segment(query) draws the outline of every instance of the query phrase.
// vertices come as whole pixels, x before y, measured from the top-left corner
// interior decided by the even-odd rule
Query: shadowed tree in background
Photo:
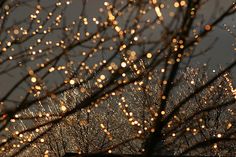
[[[159,102],[160,89],[161,83],[158,75],[156,72],[149,76],[149,81],[142,80],[128,85],[112,96],[101,101],[95,106],[74,114],[66,118],[59,124],[30,147],[22,152],[22,156],[32,155],[37,156],[44,154],[51,156],[61,156],[67,152],[73,152],[79,154],[96,155],[108,152],[116,154],[121,154],[142,155],[144,150],[143,145],[150,132],[154,131],[154,123],[159,107],[155,105]],[[235,106],[235,96],[232,90],[232,83],[228,73],[220,77],[210,86],[199,93],[175,114],[163,129],[163,141],[159,142],[159,146],[158,155],[207,155],[211,156],[220,155],[229,156],[233,155],[235,148],[233,138],[235,130]],[[163,115],[170,113],[176,107],[180,100],[186,97],[190,91],[193,91],[204,83],[209,77],[205,71],[207,67],[197,68],[188,68],[183,72],[184,76],[176,85],[176,90],[171,94],[167,109]],[[81,93],[81,89],[74,89],[64,93],[61,97],[60,101],[64,103],[67,108],[72,109],[78,101]],[[221,139],[230,134],[232,140],[227,141],[227,144],[214,140]],[[48,106],[52,106],[57,103],[49,99]],[[27,118],[27,111],[21,117]],[[51,110],[50,114],[60,113]],[[19,139],[16,139],[13,143],[17,143]],[[91,90],[88,88],[84,89],[84,91]],[[203,143],[209,140],[209,144]],[[201,146],[197,145],[203,142]]]
[[[1,89],[0,101],[1,117],[1,151],[4,156],[24,156],[32,149],[39,154],[61,156],[68,151],[77,151],[83,154],[98,153],[137,154],[149,156],[154,155],[178,154],[199,155],[222,155],[234,152],[234,119],[231,115],[235,112],[232,105],[235,101],[233,88],[229,72],[235,65],[236,61],[212,76],[207,74],[207,70],[203,71],[196,69],[188,68],[193,58],[208,52],[216,42],[208,43],[202,52],[198,47],[202,41],[210,32],[214,33],[215,28],[228,16],[235,16],[235,4],[230,0],[228,6],[222,5],[220,1],[203,0],[175,1],[171,2],[151,0],[141,0],[98,2],[97,12],[90,13],[95,3],[86,0],[74,1],[27,1],[22,0],[16,1],[7,0],[0,3],[1,8],[0,35],[1,44],[0,65],[0,78],[5,90]],[[223,7],[214,9],[211,13],[206,9],[215,3]],[[233,28],[227,25],[227,30],[230,35],[235,36]],[[134,120],[136,115],[138,120]]]

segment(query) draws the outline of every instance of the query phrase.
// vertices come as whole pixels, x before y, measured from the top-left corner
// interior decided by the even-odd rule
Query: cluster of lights
[[[106,136],[107,135],[109,140],[112,140],[112,135],[111,134],[106,128],[104,124],[100,124],[100,126],[103,130],[105,134],[106,132]]]

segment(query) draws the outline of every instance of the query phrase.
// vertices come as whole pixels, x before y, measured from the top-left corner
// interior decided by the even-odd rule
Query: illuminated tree
[[[164,1],[131,0],[102,2],[103,6],[99,6],[91,17],[89,7],[95,3],[84,0],[76,1],[68,0],[58,1],[54,0],[45,2],[40,0],[30,1],[25,0],[13,1],[7,0],[0,3],[1,8],[0,37],[1,43],[0,74],[1,82],[12,82],[5,85],[0,97],[1,121],[0,129],[1,133],[1,149],[4,155],[16,155],[21,153],[29,147],[38,145],[45,142],[45,138],[61,127],[66,127],[62,123],[74,115],[79,115],[91,108],[92,111],[97,105],[101,106],[108,101],[113,101],[112,97],[122,95],[123,90],[128,88],[133,89],[136,84],[151,84],[152,77],[159,73],[158,82],[157,98],[150,97],[149,101],[155,103],[146,103],[152,105],[156,116],[152,117],[153,125],[149,124],[152,129],[147,129],[147,133],[140,129],[136,130],[144,140],[140,144],[141,151],[143,150],[145,155],[149,156],[156,153],[161,154],[160,150],[170,150],[175,153],[181,153],[183,144],[187,145],[184,153],[196,153],[191,150],[194,145],[203,140],[199,137],[190,143],[183,140],[188,134],[181,134],[189,123],[183,119],[177,122],[172,119],[176,116],[180,118],[183,111],[190,107],[192,114],[197,113],[188,102],[198,101],[199,109],[204,108],[205,91],[209,91],[212,85],[216,86],[223,77],[236,64],[236,60],[211,78],[204,79],[199,76],[200,82],[196,87],[182,93],[177,102],[175,94],[179,93],[178,87],[183,88],[177,84],[186,73],[180,71],[187,68],[194,56],[201,54],[197,49],[204,37],[215,30],[222,20],[235,13],[235,5],[232,1],[222,11],[212,12],[210,19],[208,10],[203,10],[216,1],[192,0],[187,1],[183,0],[170,2]],[[223,130],[220,134],[223,138],[215,138],[214,132],[206,136],[203,131],[202,136],[212,137],[214,142],[233,141],[232,135]],[[75,103],[71,106],[64,102],[63,96],[75,88],[78,92]],[[217,115],[216,108],[211,108],[208,114],[195,115],[193,116],[205,116],[202,121],[206,121],[207,117],[212,118]],[[166,137],[167,127],[171,121],[179,132],[170,131],[170,136]],[[179,137],[181,142],[179,152],[174,149],[173,142],[175,137]],[[224,98],[230,102],[217,101],[218,105],[226,106],[234,102],[234,100]],[[134,109],[140,115],[148,114],[150,110]],[[94,132],[99,133],[99,124],[90,126]],[[112,112],[115,120],[119,120],[115,116],[120,113],[113,108]],[[229,33],[234,36],[233,30],[226,25]],[[222,88],[222,92],[217,91],[219,95],[227,93]],[[205,143],[194,146],[194,151]],[[4,151],[13,146],[12,151]],[[207,102],[206,106],[210,106],[212,102]],[[199,80],[195,78],[193,85]],[[169,149],[166,142],[171,144]],[[15,15],[22,15],[16,19]],[[207,45],[205,51],[211,47]],[[167,149],[160,149],[164,145]],[[216,98],[208,98],[212,101]],[[89,153],[89,150],[81,153]],[[131,95],[136,93],[127,92]],[[185,85],[189,83],[181,82]],[[201,148],[199,153],[203,153]],[[76,6],[75,10],[71,9]]]
[[[140,81],[130,84],[108,98],[103,98],[92,107],[86,109],[78,112],[62,120],[59,124],[49,131],[20,154],[23,156],[39,156],[42,154],[50,156],[62,156],[67,152],[71,152],[79,154],[104,153],[141,155],[144,150],[144,143],[150,132],[154,132],[154,121],[159,108],[155,105],[160,101],[160,91],[161,83],[157,71],[148,76],[149,81],[145,80]],[[235,95],[230,77],[227,72],[225,75],[219,78],[210,86],[199,93],[175,114],[163,129],[163,141],[158,145],[162,151],[158,150],[159,154],[166,155],[179,155],[186,152],[189,155],[233,155],[235,147],[232,141],[227,141],[227,144],[212,140],[209,144],[203,144],[202,147],[194,148],[195,145],[211,138],[222,139],[225,135],[230,134],[234,137],[235,127],[235,109],[234,105],[235,99]],[[205,71],[207,67],[199,68],[187,68],[183,73],[182,79],[176,84],[176,88],[170,96],[170,100],[167,103],[168,109],[160,114],[166,115],[171,112],[186,95],[200,86],[207,80],[209,76]],[[60,101],[63,106],[56,105],[57,101],[48,100],[43,110],[52,106],[58,107],[58,111],[52,110],[47,111],[51,116],[61,110],[74,108],[79,98],[89,88],[81,90],[76,88],[66,92],[60,97]],[[27,133],[23,136],[17,135],[21,138],[15,139],[14,143],[19,143],[20,140],[28,140]],[[37,125],[45,123],[45,119],[38,118]],[[22,114],[20,119],[25,119],[23,118],[30,111],[26,111]],[[5,151],[15,150],[15,148],[10,147]],[[38,134],[30,134],[31,138]],[[28,122],[22,121],[21,125]]]

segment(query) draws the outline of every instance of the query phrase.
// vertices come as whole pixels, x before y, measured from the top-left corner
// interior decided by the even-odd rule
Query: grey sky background
[[[222,30],[223,25],[225,24],[230,27],[232,31],[236,34],[236,16],[235,14],[229,17],[228,17],[222,21],[218,27],[214,28],[214,31],[206,38],[201,42],[199,46],[199,50],[203,50],[207,46],[216,38],[218,39],[211,50],[205,54],[194,59],[193,61],[193,65],[197,64],[196,65],[204,63],[209,61],[209,68],[217,70],[220,66],[224,66],[230,63],[234,60],[236,59],[236,49],[235,51],[236,45],[234,46],[232,45],[236,43],[236,39],[225,30]],[[207,18],[206,23],[207,21],[211,22],[210,16],[212,16],[212,14],[215,14],[214,10],[218,7],[216,14],[219,14],[232,4],[234,0],[210,0],[206,6],[201,10],[208,19]],[[99,14],[99,8],[103,7],[103,5],[106,0],[87,0],[87,14],[88,18],[97,17]],[[78,1],[73,1],[73,5],[70,6],[70,9],[68,9],[65,16],[67,16],[71,20],[75,18],[79,9],[78,8],[81,4],[81,0],[76,0]],[[233,71],[233,76],[236,76],[236,68],[234,68]],[[172,0],[169,2],[173,3],[173,1]],[[108,0],[108,2],[111,1],[112,0]],[[233,79],[236,81],[236,78]]]
[[[230,33],[225,30],[223,30],[224,24],[230,28],[231,28],[232,33],[233,31],[236,36],[236,14],[226,18],[216,27],[214,29],[199,45],[197,50],[195,51],[201,51],[213,42],[213,40],[217,38],[217,40],[213,47],[205,54],[198,57],[194,58],[192,64],[193,66],[197,66],[208,62],[209,68],[209,72],[212,72],[212,70],[216,70],[216,73],[219,69],[219,67],[224,67],[236,59],[236,50],[233,49],[236,48],[236,40]],[[204,22],[211,22],[211,18],[212,14],[217,16],[217,14],[219,15],[228,7],[235,1],[233,0],[210,0],[207,5],[201,9],[201,11],[206,17],[206,21]],[[103,6],[103,4],[105,0],[88,0],[88,4],[89,16],[93,17],[94,15],[95,17],[98,12],[98,8]],[[232,75],[234,80],[234,85],[236,82],[236,66],[232,71]],[[68,15],[73,15],[73,11],[77,9],[75,4],[72,9],[68,13]],[[169,2],[173,3],[173,1],[172,0]],[[217,10],[215,13],[215,9]]]
[[[236,52],[234,49],[236,46],[234,45],[236,41],[235,38],[230,35],[227,31],[220,28],[225,24],[230,27],[232,31],[236,34],[235,22],[236,20],[236,16],[235,14],[229,17],[228,17],[216,27],[215,27],[213,32],[206,38],[204,39],[198,47],[197,51],[201,51],[203,49],[208,45],[216,38],[218,38],[218,40],[210,51],[203,55],[193,59],[192,65],[196,65],[205,63],[205,62],[209,61],[209,65],[210,73],[214,68],[217,72],[220,66],[225,66],[230,63],[236,59]],[[213,14],[219,14],[227,8],[231,4],[232,4],[234,0],[211,0],[209,4],[205,6],[206,7],[201,10],[206,16],[211,16]],[[86,12],[86,16],[91,20],[91,18],[99,16],[99,8],[103,6],[104,0],[87,0]],[[9,77],[4,75],[0,76],[0,96],[2,96],[6,91],[10,87],[15,83],[15,79],[19,77],[20,74],[15,70],[14,77]],[[70,21],[77,17],[81,9],[81,0],[74,0],[72,5],[70,5],[66,11],[64,16],[67,17],[67,20]],[[18,11],[17,14],[13,15],[13,20],[9,24],[14,21],[22,18],[28,15],[32,10],[26,8]],[[232,75],[236,83],[236,67],[234,67]],[[215,13],[213,13],[213,10],[218,7],[219,7],[218,11]],[[53,1],[42,1],[43,3],[47,4]],[[209,19],[204,22],[210,22],[211,19],[208,17]]]

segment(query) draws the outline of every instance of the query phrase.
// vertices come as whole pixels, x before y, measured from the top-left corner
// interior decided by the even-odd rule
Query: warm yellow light
[[[101,128],[105,129],[103,128],[105,128],[104,124],[100,124]]]
[[[233,126],[232,125],[230,122],[227,126],[227,129],[229,129]]]
[[[66,106],[63,105],[60,107],[61,111],[65,112],[67,110]]]
[[[31,80],[31,82],[35,83],[37,81],[36,77],[32,77]]]
[[[101,80],[105,80],[106,76],[105,78],[105,75],[101,75],[100,78]]]
[[[174,7],[177,7],[175,8],[179,7],[179,2],[175,2],[174,5]]]
[[[19,34],[19,30],[18,29],[14,29],[14,31],[13,31],[15,35]]]
[[[210,31],[212,27],[209,25],[205,25],[204,29],[207,31]]]
[[[155,11],[158,17],[162,17],[162,14],[160,9],[157,5],[155,8]]]
[[[74,83],[76,82],[72,79],[68,82],[72,85],[76,84]]]
[[[110,21],[114,21],[115,19],[115,17],[109,10],[108,14],[108,18]]]
[[[127,65],[125,62],[122,62],[121,65],[121,67],[125,68]]]
[[[41,86],[36,85],[35,88],[37,90],[41,90]]]
[[[44,143],[42,142],[46,141],[42,138],[40,140],[40,142]]]
[[[164,115],[165,113],[165,111],[161,111],[161,114]]]
[[[183,0],[180,2],[181,7],[182,6],[185,6],[186,4],[187,3]]]
[[[52,67],[49,69],[49,72],[53,72],[55,69],[56,68]]]
[[[149,58],[152,58],[152,54],[151,53],[147,53],[146,57],[147,55],[147,58],[151,59]]]
[[[115,30],[118,32],[122,31],[120,30],[122,29],[118,26],[115,26]]]

